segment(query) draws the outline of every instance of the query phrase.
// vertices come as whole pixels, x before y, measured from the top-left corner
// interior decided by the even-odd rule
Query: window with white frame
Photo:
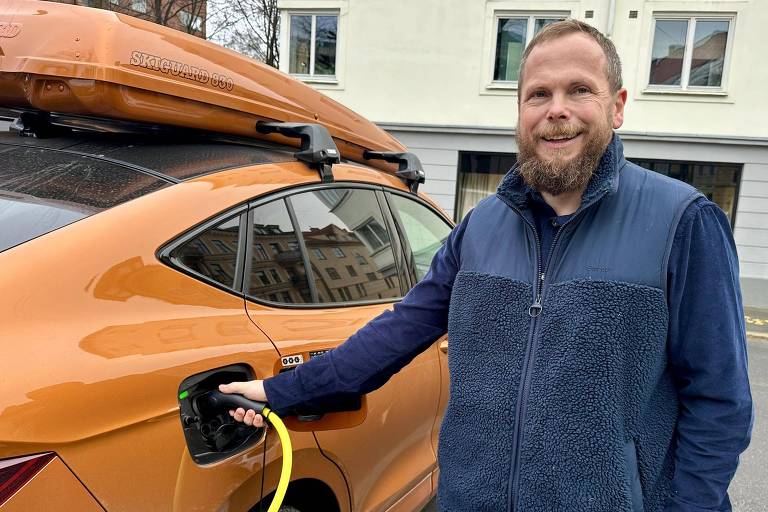
[[[514,14],[497,14],[494,21],[495,33],[493,77],[493,81],[497,83],[508,83],[513,84],[518,81],[519,67],[525,47],[535,35],[548,24],[566,19],[569,15],[565,13],[542,13],[538,14],[516,13]]]
[[[688,90],[724,89],[724,80],[734,20],[733,16],[663,16],[657,15],[654,19],[654,33],[648,86],[653,89]]]
[[[289,74],[302,75],[313,77],[321,77],[334,78],[336,73],[337,36],[338,30],[338,15],[330,13],[315,14],[303,13],[290,13],[289,18]]]

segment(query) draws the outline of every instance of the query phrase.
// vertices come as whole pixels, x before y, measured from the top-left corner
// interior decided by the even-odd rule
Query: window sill
[[[494,81],[486,85],[486,89],[493,90],[508,90],[517,91],[518,87],[518,82],[512,82]]]
[[[720,97],[727,97],[729,92],[722,90],[700,90],[694,89],[690,90],[672,89],[665,89],[647,88],[642,91],[642,94],[655,95],[699,96]]]
[[[292,74],[290,76],[303,82],[308,83],[319,84],[334,85],[338,85],[339,83],[338,79],[334,76],[330,76],[324,77],[316,76],[300,75]]]
[[[517,82],[506,82],[494,81],[481,86],[480,95],[512,96],[517,95],[518,91]]]

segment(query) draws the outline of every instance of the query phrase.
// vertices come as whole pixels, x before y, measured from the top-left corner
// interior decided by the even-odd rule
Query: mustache
[[[549,139],[559,137],[572,138],[586,131],[582,125],[566,124],[549,124],[537,130],[534,134],[536,137]]]

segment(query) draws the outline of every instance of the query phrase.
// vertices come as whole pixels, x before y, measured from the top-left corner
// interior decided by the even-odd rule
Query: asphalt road
[[[750,340],[749,347],[750,380],[755,409],[755,417],[751,445],[742,456],[739,468],[730,488],[731,501],[735,512],[768,512],[768,486],[765,481],[768,476],[768,340]]]
[[[734,512],[768,512],[768,437],[768,340],[750,340],[748,348],[749,353],[750,375],[753,398],[755,405],[755,420],[752,439],[750,446],[742,456],[739,468],[730,488],[730,494]],[[424,508],[422,512],[438,512],[434,500]]]

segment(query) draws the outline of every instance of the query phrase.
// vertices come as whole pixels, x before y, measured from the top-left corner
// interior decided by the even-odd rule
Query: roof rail
[[[332,165],[340,162],[340,153],[328,131],[324,126],[317,124],[290,123],[284,122],[257,122],[256,127],[257,132],[264,134],[277,133],[286,137],[301,139],[300,151],[293,154],[297,159],[306,163],[318,170],[322,182],[333,182]]]
[[[395,174],[403,180],[409,188],[412,193],[417,194],[419,185],[425,182],[425,174],[419,159],[415,154],[408,152],[377,152],[365,150],[362,156],[367,160],[383,160],[390,163],[398,163],[399,167]]]

